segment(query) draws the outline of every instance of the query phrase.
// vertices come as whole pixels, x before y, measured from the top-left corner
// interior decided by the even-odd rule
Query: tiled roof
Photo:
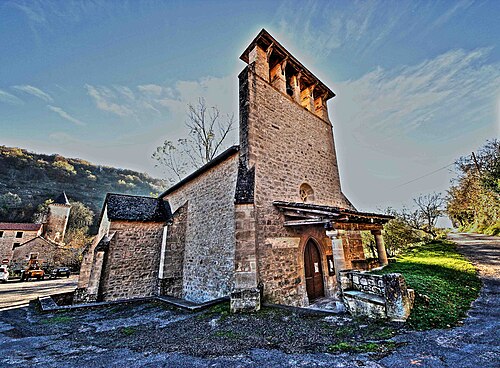
[[[110,220],[148,221],[155,222],[167,222],[171,217],[171,210],[168,202],[158,198],[141,196],[124,195],[120,194],[108,193],[106,197],[105,204],[107,211],[107,215]]]
[[[0,230],[9,230],[30,231],[37,231],[41,229],[42,224],[28,223],[0,223]]]

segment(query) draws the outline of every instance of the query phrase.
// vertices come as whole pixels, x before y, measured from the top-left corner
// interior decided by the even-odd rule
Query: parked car
[[[45,273],[43,269],[39,268],[32,267],[28,269],[21,272],[21,281],[27,281],[31,278],[35,278],[38,280],[43,280],[45,276]]]
[[[7,282],[9,278],[9,271],[7,265],[1,265],[0,268],[0,281],[5,282]]]
[[[58,277],[62,277],[64,276],[68,278],[69,278],[71,272],[70,271],[68,267],[59,267],[61,268],[56,268],[51,271],[50,277],[54,278]]]

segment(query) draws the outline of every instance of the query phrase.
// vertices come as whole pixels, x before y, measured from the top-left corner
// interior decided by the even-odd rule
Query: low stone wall
[[[347,270],[340,272],[340,282],[344,304],[349,312],[354,315],[358,315],[367,316],[373,318],[381,318],[388,319],[392,321],[405,321],[408,317],[413,306],[414,296],[414,291],[407,288],[406,283],[402,275],[397,273],[382,275],[376,275],[357,271]]]

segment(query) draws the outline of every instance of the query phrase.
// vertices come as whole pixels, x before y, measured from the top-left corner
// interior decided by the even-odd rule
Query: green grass
[[[392,350],[396,347],[396,343],[391,341],[384,342],[378,343],[373,342],[369,342],[357,344],[353,344],[346,342],[340,342],[329,346],[328,349],[329,352],[352,352],[359,353],[382,352]]]
[[[47,324],[66,323],[71,321],[73,318],[69,316],[53,316],[55,317],[48,318],[41,321],[41,323],[46,324]]]
[[[120,331],[123,335],[127,336],[134,335],[132,334],[136,333],[136,329],[133,327],[124,327],[120,329]]]
[[[225,337],[231,339],[235,339],[239,338],[239,335],[236,333],[232,331],[219,331],[215,333],[215,336],[220,337]]]
[[[456,251],[455,246],[451,243],[443,241],[435,241],[431,243],[411,247],[401,256],[397,258],[397,262],[390,265],[377,273],[401,273],[405,278],[408,286],[416,291],[415,304],[407,323],[413,329],[422,330],[434,328],[444,328],[454,326],[465,317],[466,311],[470,308],[471,302],[478,297],[481,284],[474,266]]]

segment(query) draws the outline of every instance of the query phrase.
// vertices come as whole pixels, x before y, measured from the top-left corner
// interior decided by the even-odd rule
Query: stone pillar
[[[301,105],[307,109],[308,110],[314,113],[314,101],[313,94],[314,86],[310,86],[301,91]]]
[[[235,236],[236,240],[235,249],[235,261],[234,288],[231,293],[230,304],[231,312],[251,312],[260,310],[260,291],[258,287],[258,279],[256,250],[255,229],[255,211],[253,203],[235,204]]]
[[[99,292],[102,270],[104,261],[105,253],[104,251],[95,251],[94,258],[90,277],[89,284],[87,290],[87,300],[90,302],[97,301],[99,296],[98,294]]]
[[[268,57],[267,53],[257,45],[249,52],[249,64],[252,65],[253,63],[254,72],[266,81],[269,82],[269,68]]]
[[[292,86],[293,90],[293,97],[294,101],[300,104],[301,103],[300,90],[300,73],[297,75],[292,76],[290,82]]]
[[[314,101],[315,114],[317,115],[324,120],[329,121],[328,111],[327,109],[327,105],[324,94],[323,96],[316,97]]]
[[[344,251],[343,242],[341,237],[345,232],[342,230],[326,230],[326,235],[331,239],[332,243],[332,249],[335,271],[337,280],[340,280],[339,272],[346,269],[346,263]]]
[[[283,93],[286,94],[286,81],[285,72],[284,68],[286,64],[286,62],[280,62],[275,66],[271,69],[270,74],[271,82],[270,80],[271,85]]]
[[[383,266],[388,264],[388,259],[383,237],[382,232],[381,230],[372,230],[371,232],[374,236],[377,249],[378,256],[379,262],[380,265]]]

